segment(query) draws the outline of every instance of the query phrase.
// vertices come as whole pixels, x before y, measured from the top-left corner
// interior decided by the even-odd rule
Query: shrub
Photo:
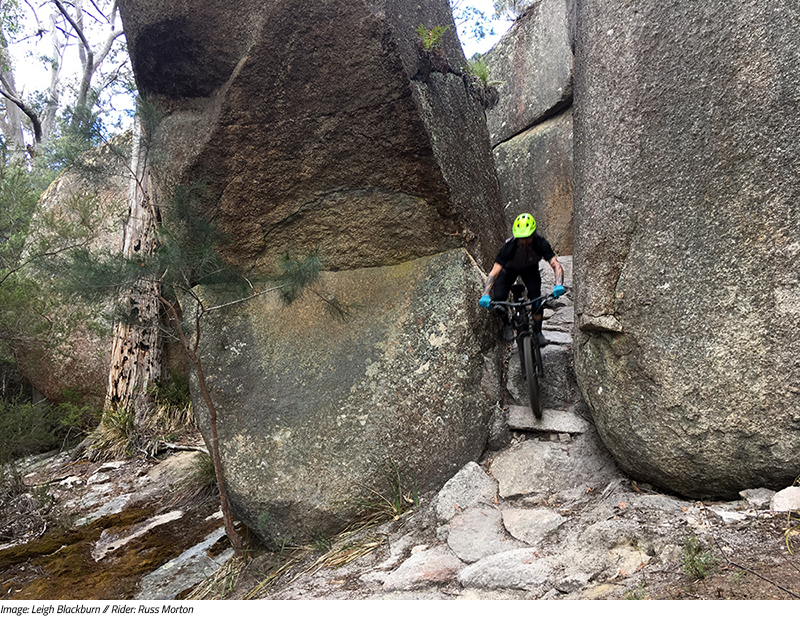
[[[169,377],[164,377],[148,390],[155,401],[156,409],[151,421],[152,430],[157,434],[169,434],[185,428],[195,428],[196,424],[189,387],[188,377],[177,372],[173,371]]]
[[[705,579],[716,567],[719,563],[719,559],[710,551],[703,551],[702,545],[695,535],[687,537],[684,545],[683,562],[684,571],[690,576],[695,579]]]
[[[44,402],[35,404],[18,397],[8,400],[0,400],[0,463],[8,463],[23,457],[49,451],[60,447],[66,433],[59,423],[57,409]]]
[[[90,446],[87,451],[87,456],[92,459],[122,459],[129,458],[135,450],[137,439],[135,424],[135,412],[131,409],[109,409],[104,412],[99,426],[89,434]]]

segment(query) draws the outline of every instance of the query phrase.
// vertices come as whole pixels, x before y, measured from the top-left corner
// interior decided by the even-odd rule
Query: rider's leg
[[[541,280],[537,264],[537,266],[528,270],[520,274],[527,290],[529,299],[535,299],[541,295]],[[532,315],[533,325],[533,330],[537,337],[540,346],[544,346],[548,344],[546,339],[542,333],[543,313],[534,311]]]
[[[493,301],[507,301],[511,286],[516,279],[517,274],[504,268],[497,277],[493,287]],[[507,310],[498,308],[496,312],[503,322],[503,339],[508,342],[512,341],[514,337],[514,333],[509,318]]]

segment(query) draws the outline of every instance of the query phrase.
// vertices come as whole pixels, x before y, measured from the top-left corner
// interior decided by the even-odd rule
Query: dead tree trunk
[[[164,364],[164,344],[159,330],[160,284],[141,280],[130,291],[122,303],[128,304],[127,310],[135,320],[117,323],[114,330],[112,354],[106,400],[107,407],[134,409],[136,428],[142,427],[152,408],[146,389],[161,377]],[[128,216],[123,228],[122,251],[127,258],[137,253],[147,255],[153,252],[155,245],[157,214],[150,193],[147,154],[142,142],[139,123],[135,123],[131,169],[133,173],[128,198]]]

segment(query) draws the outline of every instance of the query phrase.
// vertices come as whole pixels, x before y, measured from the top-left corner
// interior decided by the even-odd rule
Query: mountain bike
[[[536,418],[541,420],[543,410],[540,397],[539,386],[539,379],[544,376],[541,351],[538,339],[532,329],[533,320],[531,315],[535,312],[540,313],[548,302],[555,298],[551,294],[528,300],[523,298],[524,286],[516,283],[511,289],[514,302],[492,301],[489,308],[501,308],[509,312],[511,324],[515,332],[521,361],[522,371],[528,390],[531,407]]]

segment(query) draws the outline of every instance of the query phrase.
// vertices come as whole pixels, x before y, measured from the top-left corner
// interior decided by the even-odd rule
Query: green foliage
[[[692,535],[685,539],[682,562],[684,570],[690,577],[697,579],[705,579],[716,567],[719,563],[719,558],[710,551],[704,551],[702,545],[696,536]]]
[[[479,80],[481,85],[485,88],[496,87],[504,83],[502,81],[490,80],[490,71],[484,58],[477,55],[474,59],[468,62],[466,69],[469,74],[475,77]]]
[[[99,112],[83,108],[76,109],[68,108],[60,117],[53,134],[37,156],[36,162],[37,172],[44,175],[49,180],[68,167],[78,164],[80,156],[103,143],[106,131]]]
[[[157,405],[176,410],[181,410],[191,406],[192,402],[190,393],[188,377],[176,371],[172,371],[168,377],[164,377],[149,389]]]
[[[219,252],[219,248],[228,242],[228,238],[220,231],[205,205],[206,199],[206,187],[204,183],[196,183],[192,185],[175,187],[171,204],[164,209],[165,224],[159,230],[160,246],[154,256],[157,273],[167,272],[166,279],[181,288],[189,289],[197,285],[217,285],[229,289],[233,283],[233,290],[238,293],[247,284],[233,265],[225,262]]]
[[[154,409],[142,433],[151,437],[151,448],[149,452],[157,451],[159,441],[171,441],[184,430],[196,428],[196,421],[190,394],[188,377],[173,371],[169,377],[164,377],[153,386],[147,388],[154,400]]]
[[[153,456],[162,448],[162,443],[172,441],[186,429],[197,428],[188,388],[188,379],[174,372],[171,377],[163,379],[149,390],[154,397],[153,410],[141,424],[137,427],[135,412],[131,409],[118,408],[105,410],[100,418],[100,422],[89,434],[89,446],[86,452],[87,457],[93,459],[124,459],[138,452]]]
[[[105,214],[98,206],[96,197],[76,194],[56,211],[37,215],[36,208],[39,194],[36,187],[37,177],[20,162],[12,158],[4,142],[0,139],[0,360],[12,360],[16,351],[59,346],[75,325],[86,322],[79,309],[66,306],[63,299],[54,293],[50,285],[58,255],[66,250],[84,245],[100,233],[100,221]]]
[[[488,86],[489,80],[489,69],[484,58],[479,58],[469,63],[469,71],[479,79],[484,87]]]
[[[78,247],[65,254],[67,261],[60,271],[65,277],[61,284],[65,293],[77,295],[88,301],[103,301],[124,296],[137,282],[146,281],[163,284],[167,296],[177,297],[178,291],[188,291],[198,285],[218,285],[221,290],[230,290],[235,297],[248,287],[248,281],[237,274],[235,268],[225,263],[216,248],[224,239],[210,217],[204,215],[200,207],[205,189],[201,183],[193,186],[182,186],[175,188],[173,199],[164,209],[169,217],[168,223],[160,226],[157,234],[159,243],[154,254],[136,253],[129,258],[118,252]],[[126,306],[122,305],[116,309],[122,313],[115,318],[134,323],[137,317],[124,315]]]
[[[730,579],[736,586],[741,586],[745,578],[746,573],[742,570],[738,570],[731,573]]]
[[[102,419],[98,427],[89,434],[90,447],[87,451],[87,456],[92,459],[110,459],[119,460],[131,457],[136,449],[138,437],[135,426],[135,411],[128,409],[107,409],[103,414]]]
[[[484,59],[477,54],[473,60],[468,62],[464,67],[464,75],[470,77],[469,81],[465,80],[469,91],[481,104],[487,110],[492,109],[499,101],[499,94],[496,87],[504,82],[490,80],[489,75],[489,69]]]
[[[280,288],[280,294],[285,303],[292,303],[300,294],[303,290],[317,280],[322,269],[322,261],[315,252],[300,259],[295,258],[286,253],[279,259],[279,272],[272,278]]]
[[[631,590],[626,590],[623,596],[623,600],[643,600],[647,599],[648,595],[646,587],[644,583],[639,584],[635,589]]]
[[[4,141],[0,138],[0,242],[0,282],[10,273],[16,271],[21,260],[30,224],[38,198],[29,173],[22,163],[12,159]]]
[[[429,51],[435,48],[441,48],[443,37],[450,26],[435,26],[431,29],[426,28],[423,23],[417,27],[416,31],[420,44],[425,51]]]
[[[61,445],[55,433],[56,422],[50,409],[43,404],[35,405],[20,398],[15,398],[9,401],[0,401],[0,463],[9,463],[19,458],[41,452],[45,452]]]
[[[53,405],[58,418],[58,424],[65,430],[66,438],[86,435],[89,430],[95,428],[102,416],[102,412],[92,405],[87,403],[82,393],[77,389],[68,387],[61,390],[59,404]]]
[[[0,400],[0,464],[8,463],[23,457],[65,447],[79,438],[96,423],[97,415],[90,407],[81,405],[72,391],[73,398],[56,405],[43,401],[34,404],[20,396],[7,400]]]
[[[14,364],[15,352],[23,347],[29,350],[36,348],[37,343],[50,329],[51,325],[47,318],[47,310],[52,300],[45,299],[40,283],[31,278],[25,277],[18,273],[9,273],[0,283],[0,362]]]
[[[23,32],[24,15],[20,6],[19,0],[7,0],[2,3],[2,9],[0,9],[0,18],[2,27],[3,41],[3,45],[8,43],[6,35],[12,38]]]

